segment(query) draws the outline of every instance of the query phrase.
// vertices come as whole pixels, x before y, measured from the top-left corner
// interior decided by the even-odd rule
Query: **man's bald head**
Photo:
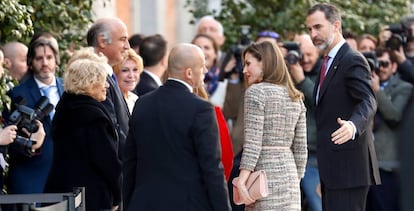
[[[27,59],[28,47],[22,43],[14,41],[12,42],[7,43],[3,46],[4,54],[4,64],[5,68],[9,71],[9,73],[12,77],[13,78],[17,80],[21,80],[26,73],[28,69],[27,63]]]
[[[12,58],[16,56],[18,52],[24,51],[27,55],[27,50],[28,50],[27,46],[22,43],[15,41],[7,43],[3,46],[4,54],[5,58]]]
[[[303,56],[302,61],[301,59],[301,64],[305,72],[310,72],[316,64],[320,56],[320,52],[318,48],[316,47],[315,47],[309,34],[302,34],[295,37],[295,41],[299,43]]]
[[[103,35],[107,42],[110,43],[112,42],[112,32],[118,28],[121,27],[126,27],[125,23],[120,19],[115,17],[104,17],[106,18],[101,18],[95,21],[94,23],[89,29],[87,33],[87,42],[88,46],[97,47],[98,45],[98,36]]]
[[[220,47],[224,44],[225,40],[224,32],[222,24],[218,21],[212,16],[205,16],[201,18],[197,24],[197,34],[206,34],[212,37],[219,46]]]
[[[169,55],[168,62],[168,73],[170,77],[182,80],[188,83],[194,87],[198,87],[202,82],[204,78],[204,75],[206,71],[204,54],[201,49],[197,46],[192,44],[187,43],[183,43],[174,47],[171,51]]]
[[[97,20],[90,28],[87,33],[87,40],[88,46],[94,47],[97,53],[103,53],[108,59],[108,63],[112,66],[117,64],[123,60],[123,54],[125,50],[129,49],[128,35],[127,28],[125,24],[121,19],[113,17],[103,18]]]

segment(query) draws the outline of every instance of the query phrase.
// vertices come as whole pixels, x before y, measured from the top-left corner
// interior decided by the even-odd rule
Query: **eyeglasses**
[[[388,67],[390,63],[388,61],[378,60],[379,67],[382,67],[387,68]]]
[[[263,31],[259,33],[258,36],[259,37],[268,37],[276,39],[276,40],[279,39],[279,34],[275,32],[271,31]]]

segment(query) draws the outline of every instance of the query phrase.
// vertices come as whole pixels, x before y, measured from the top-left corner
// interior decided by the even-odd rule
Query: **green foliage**
[[[0,32],[0,43],[3,43],[9,40],[20,40],[33,35],[33,26],[32,21],[30,17],[33,12],[33,8],[29,6],[23,5],[18,2],[18,0],[2,0],[0,3],[0,21],[1,25]]]
[[[281,35],[283,39],[288,40],[292,34],[300,32],[307,32],[305,22],[307,11],[312,5],[321,2],[326,2],[331,3],[337,6],[341,12],[342,18],[343,29],[351,31],[359,35],[366,33],[377,35],[381,27],[388,24],[400,22],[402,16],[406,15],[409,11],[409,0],[368,0],[364,1],[356,0],[327,0],[323,1],[307,0],[292,0],[288,1],[276,0],[221,0],[221,11],[208,11],[205,6],[201,8],[193,5],[205,5],[206,0],[187,0],[186,7],[195,9],[190,10],[195,20],[207,14],[215,16],[224,26],[226,38],[226,47],[235,43],[240,39],[242,25],[250,25],[250,38],[254,39],[256,34],[262,30],[272,30],[277,32]]]
[[[28,45],[34,33],[46,31],[52,33],[57,39],[59,44],[61,59],[61,64],[65,64],[68,58],[67,50],[72,46],[83,46],[87,44],[84,39],[88,25],[92,23],[92,5],[95,0],[0,0],[0,23],[2,27],[0,29],[0,45],[10,41],[18,40]],[[104,4],[109,0],[99,1]]]
[[[0,45],[10,41],[19,41],[28,45],[33,35],[38,32],[49,32],[57,38],[59,44],[61,61],[61,65],[60,69],[64,71],[64,66],[69,58],[68,51],[71,47],[86,46],[85,38],[88,25],[92,23],[92,5],[95,0],[0,0]],[[0,79],[0,111],[4,109],[2,106],[10,104],[10,102],[5,93],[13,84],[6,72]],[[108,0],[100,1],[104,6]],[[62,75],[62,71],[57,74]]]

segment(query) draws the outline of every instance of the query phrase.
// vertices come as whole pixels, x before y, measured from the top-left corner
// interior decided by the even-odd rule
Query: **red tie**
[[[320,73],[319,88],[321,88],[326,75],[327,69],[327,65],[330,58],[329,56],[325,56],[323,62]]]

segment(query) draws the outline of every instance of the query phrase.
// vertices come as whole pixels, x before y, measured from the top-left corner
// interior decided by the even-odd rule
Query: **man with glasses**
[[[398,63],[391,55],[390,49],[377,48],[376,53],[379,65],[379,69],[372,73],[372,87],[376,96],[378,106],[374,121],[374,143],[377,156],[382,184],[378,186],[371,186],[367,198],[367,207],[366,211],[400,210],[398,193],[399,179],[399,165],[397,149],[399,141],[397,137],[398,126],[403,117],[403,112],[411,96],[413,86],[409,83],[402,80],[396,72]]]

